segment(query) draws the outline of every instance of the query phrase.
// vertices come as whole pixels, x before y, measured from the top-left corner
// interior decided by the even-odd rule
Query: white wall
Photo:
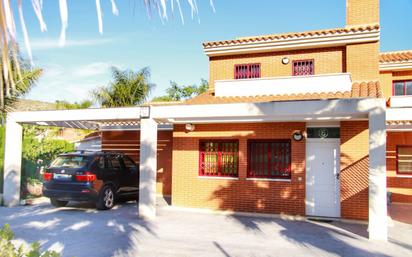
[[[250,79],[230,80],[221,80],[215,81],[215,96],[221,97],[236,96],[245,96],[294,94],[305,93],[339,92],[351,91],[352,85],[351,79],[349,74],[331,74],[329,75],[297,76],[293,77],[267,78]]]

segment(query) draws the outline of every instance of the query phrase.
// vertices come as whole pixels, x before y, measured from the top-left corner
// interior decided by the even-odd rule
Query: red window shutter
[[[248,143],[248,171],[247,173],[248,177],[261,178],[276,178],[291,179],[291,144],[290,140],[249,140]]]
[[[314,60],[296,60],[298,61],[293,61],[292,65],[293,67],[293,73],[292,71],[293,76],[303,76],[314,75]]]
[[[260,78],[260,64],[239,64],[234,66],[234,78],[237,79],[245,79],[256,78]]]
[[[238,177],[238,156],[239,142],[235,140],[207,140],[203,141],[203,139],[200,143],[199,152],[199,176],[213,176],[234,177]]]

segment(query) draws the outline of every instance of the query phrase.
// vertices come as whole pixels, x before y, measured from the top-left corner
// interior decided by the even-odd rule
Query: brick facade
[[[384,95],[387,98],[391,97],[393,93],[393,87],[392,89],[393,83],[394,81],[407,80],[412,80],[412,71],[383,71],[381,72],[380,73],[380,80],[382,87]]]
[[[305,130],[305,123],[262,123],[260,124],[230,124],[208,125],[196,125],[196,130],[187,134],[181,125],[175,126],[173,145],[173,169],[172,204],[178,206],[249,212],[272,213],[283,213],[301,215],[305,215],[305,141],[298,142],[292,141],[292,176],[291,181],[275,181],[247,180],[247,139],[290,139],[294,130]],[[198,176],[199,168],[199,139],[205,139],[239,139],[239,179],[202,178]]]
[[[172,161],[172,131],[158,131],[158,141],[157,148],[158,152],[157,165],[157,193],[160,194],[169,196],[171,193],[171,183]],[[129,156],[137,163],[139,163],[140,145],[140,131],[104,131],[102,134],[102,150],[107,151],[123,152]]]
[[[368,220],[368,207],[369,153],[369,140],[368,121],[343,121],[341,124],[341,171],[340,179],[341,187],[341,217],[349,219],[359,219]]]
[[[412,132],[387,132],[387,158],[386,156],[387,163],[387,181],[388,191],[392,193],[392,201],[397,202],[412,203],[412,176],[398,176],[396,173],[396,145],[412,145]]]
[[[292,76],[292,61],[295,60],[314,59],[314,64],[315,74],[326,74],[346,72],[345,60],[346,56],[344,47],[340,47],[338,48],[328,48],[292,51],[272,52],[268,53],[236,55],[217,57],[211,57],[209,63],[210,75],[209,80],[210,90],[214,90],[214,80],[223,80],[234,79],[234,64],[261,63],[261,77],[269,77]],[[281,60],[285,57],[290,58],[290,63],[286,65],[282,64]]]

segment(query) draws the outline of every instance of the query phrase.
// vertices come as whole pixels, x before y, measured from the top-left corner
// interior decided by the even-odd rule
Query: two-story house
[[[412,104],[412,51],[400,51],[396,52],[391,52],[381,53],[379,62],[380,74],[380,80],[384,95],[386,98],[388,107],[386,112],[387,120],[387,182],[388,190],[391,194],[391,198],[393,202],[397,202],[412,203],[412,114],[411,110]]]
[[[238,38],[231,40],[203,43],[204,51],[209,59],[209,91],[181,104],[192,111],[198,110],[202,115],[188,113],[175,117],[173,109],[169,106],[169,117],[163,121],[174,125],[159,132],[157,191],[170,196],[174,206],[228,211],[294,215],[363,220],[371,219],[371,201],[381,201],[380,207],[374,207],[373,211],[386,213],[386,191],[373,190],[379,197],[371,199],[371,186],[377,188],[386,186],[384,164],[385,138],[384,134],[385,124],[379,115],[385,112],[386,81],[382,83],[383,75],[389,82],[388,71],[383,71],[384,57],[379,52],[380,45],[379,0],[347,0],[347,25],[343,28]],[[126,151],[138,158],[139,132],[111,131],[103,134],[103,150],[119,150],[129,147]],[[381,122],[381,127],[371,120],[375,115]],[[380,151],[381,155],[371,158],[371,151]],[[381,172],[377,179],[370,175]],[[372,161],[377,167],[371,168]]]
[[[207,209],[236,212],[292,215],[368,221],[370,238],[386,240],[387,236],[387,180],[394,201],[408,201],[407,191],[411,189],[410,177],[412,153],[411,129],[412,111],[410,99],[407,95],[412,93],[412,62],[411,53],[380,53],[379,0],[347,0],[347,24],[343,28],[238,38],[231,40],[203,43],[204,51],[209,59],[210,79],[208,92],[184,102],[165,105],[150,104],[138,107],[23,113],[13,113],[8,116],[6,139],[4,197],[6,205],[16,204],[18,199],[21,147],[21,124],[45,124],[99,129],[102,133],[102,150],[124,151],[140,163],[140,185],[139,216],[154,217],[156,210],[156,193],[171,197],[171,205],[178,207]]]

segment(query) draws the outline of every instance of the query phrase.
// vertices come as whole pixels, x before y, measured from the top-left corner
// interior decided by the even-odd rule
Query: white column
[[[388,234],[387,221],[387,199],[386,176],[386,119],[385,104],[383,100],[381,105],[374,109],[369,114],[369,228],[368,228],[370,240],[380,240],[387,241]]]
[[[153,219],[156,215],[156,184],[157,162],[157,124],[155,120],[151,118],[141,118],[140,143],[140,174],[139,197],[139,217],[147,219]]]
[[[11,118],[9,113],[6,123],[6,128],[4,164],[4,180],[3,195],[4,205],[10,207],[19,205],[20,199],[20,194],[22,151],[22,126],[16,122]]]

